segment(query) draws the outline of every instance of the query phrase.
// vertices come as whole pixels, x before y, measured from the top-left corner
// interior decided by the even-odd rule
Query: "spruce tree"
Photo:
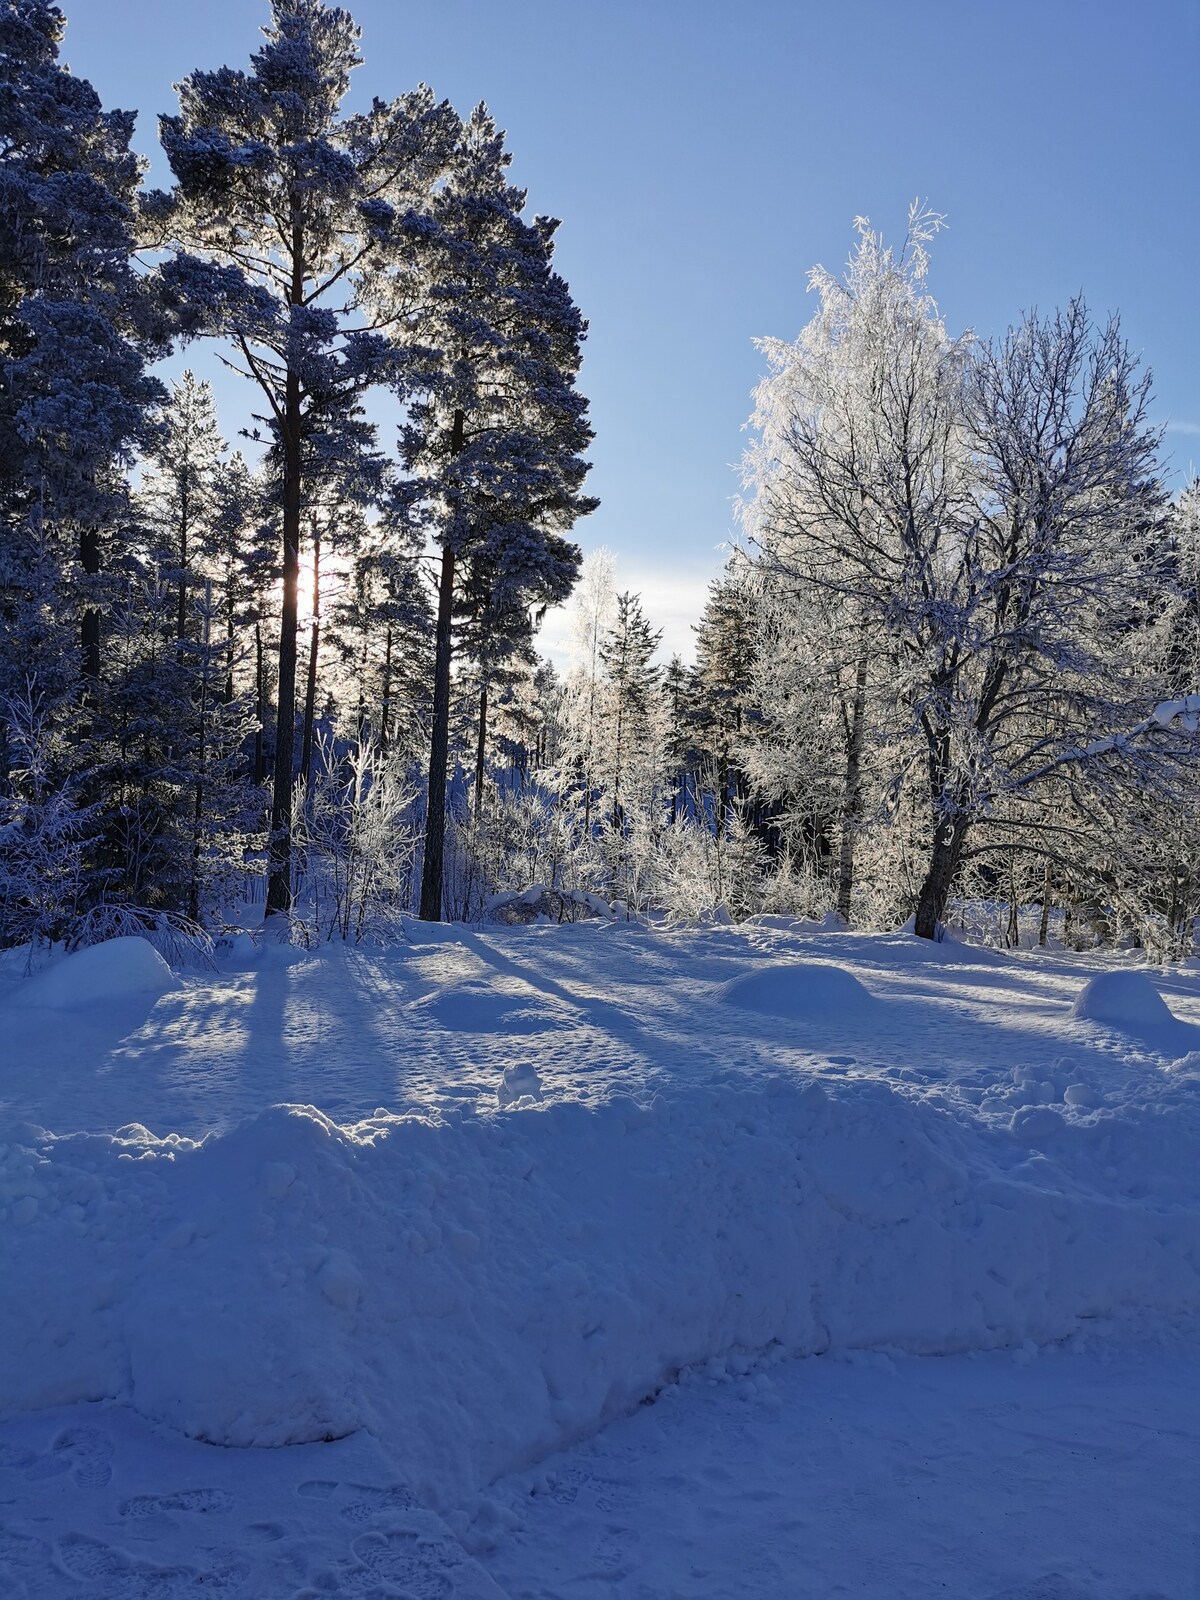
[[[144,431],[147,409],[161,397],[161,387],[145,373],[145,362],[163,348],[162,332],[144,285],[132,270],[134,202],[141,166],[130,148],[134,114],[103,110],[93,87],[59,62],[64,14],[47,0],[0,0],[0,595],[0,731],[7,726],[6,703],[32,694],[42,717],[69,716],[82,679],[93,701],[101,669],[102,566],[119,542],[127,488],[121,470]],[[76,739],[67,763],[77,769],[85,758]],[[10,766],[6,748],[0,748],[0,782]]]
[[[616,618],[599,651],[608,687],[608,742],[607,779],[612,828],[619,833],[623,828],[626,810],[633,796],[644,798],[647,778],[651,777],[645,760],[650,744],[652,706],[661,673],[651,662],[661,640],[661,632],[651,628],[637,595],[626,591],[618,596]]]
[[[172,388],[170,400],[160,413],[160,425],[144,460],[142,484],[136,499],[140,520],[152,540],[152,555],[159,572],[175,588],[175,632],[181,644],[188,638],[197,557],[219,543],[218,524],[227,509],[221,494],[226,446],[220,432],[211,387],[188,370]]]

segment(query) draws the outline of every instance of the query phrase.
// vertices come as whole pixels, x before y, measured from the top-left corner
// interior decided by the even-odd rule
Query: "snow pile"
[[[108,1004],[146,995],[154,1000],[184,987],[167,963],[144,937],[124,936],[91,946],[57,961],[10,991],[9,1004],[19,1007],[57,1010],[101,1003]]]
[[[838,1017],[851,1024],[869,1017],[876,1006],[875,998],[855,976],[839,967],[829,964],[793,963],[767,965],[729,981],[718,992],[719,1001],[752,1011],[800,1022],[813,1018]]]
[[[1108,1027],[1170,1055],[1179,1055],[1200,1047],[1200,1028],[1176,1019],[1153,982],[1141,971],[1118,971],[1100,973],[1087,982],[1074,1002],[1071,1014],[1075,1019]]]
[[[1114,1113],[1050,1108],[1054,1128],[970,1127],[935,1104],[873,1079],[821,1080],[808,1072],[678,1083],[653,1099],[613,1096],[594,1106],[529,1097],[529,1071],[506,1084],[523,1095],[515,1111],[400,1116],[383,1112],[344,1127],[308,1106],[278,1106],[198,1142],[129,1125],[112,1137],[16,1128],[0,1156],[0,1405],[16,1410],[114,1396],[194,1437],[240,1446],[321,1440],[367,1426],[388,1440],[414,1489],[442,1509],[463,1504],[498,1475],[537,1460],[634,1405],[684,1367],[732,1350],[892,1347],[923,1354],[1055,1340],[1099,1314],[1200,1309],[1200,1211],[1196,1204],[1200,1079],[1172,1074],[1173,1115],[1140,1132]],[[1123,1173],[1125,1192],[1096,1190],[1078,1146]]]
[[[1130,1032],[1172,1024],[1175,1020],[1158,990],[1145,974],[1137,971],[1113,971],[1101,973],[1087,982],[1073,1005],[1072,1015],[1081,1020],[1097,1022]]]

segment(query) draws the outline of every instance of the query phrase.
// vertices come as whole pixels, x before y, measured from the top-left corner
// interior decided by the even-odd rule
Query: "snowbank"
[[[1071,1014],[1076,1020],[1100,1024],[1144,1042],[1166,1054],[1178,1055],[1200,1047],[1200,1029],[1175,1017],[1158,990],[1145,973],[1134,970],[1101,972],[1086,983],[1073,1004]]]
[[[10,1004],[21,1008],[58,1009],[113,1002],[145,996],[155,999],[184,987],[163,958],[144,937],[127,936],[110,940],[70,954],[10,990]]]
[[[1101,973],[1087,982],[1073,1005],[1072,1014],[1078,1019],[1110,1025],[1126,1031],[1139,1031],[1147,1027],[1159,1027],[1176,1021],[1157,989],[1145,974],[1137,971],[1114,971]]]
[[[722,1002],[756,1012],[800,1022],[816,1018],[838,1017],[850,1023],[870,1015],[877,1004],[875,998],[857,978],[842,968],[829,964],[791,962],[768,965],[736,978],[721,986],[717,996]]]
[[[1173,1116],[1128,1117],[1062,1102],[1025,1126],[970,1128],[941,1108],[880,1082],[794,1073],[676,1085],[654,1098],[610,1098],[596,1105],[528,1098],[508,1112],[376,1116],[342,1127],[309,1106],[277,1106],[199,1143],[129,1125],[112,1137],[18,1128],[0,1156],[0,1407],[23,1409],[115,1396],[194,1437],[237,1446],[331,1439],[366,1426],[388,1440],[414,1489],[442,1509],[462,1504],[497,1476],[538,1459],[637,1403],[685,1366],[731,1350],[891,1347],[923,1354],[1055,1340],[1095,1316],[1125,1311],[1172,1313],[1200,1308],[1200,1213],[1195,1202],[1199,1079],[1170,1075]],[[1092,1181],[1106,1165],[1124,1178],[1103,1191]]]

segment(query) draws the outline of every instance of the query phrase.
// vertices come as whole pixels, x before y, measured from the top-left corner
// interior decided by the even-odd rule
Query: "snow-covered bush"
[[[413,895],[414,867],[420,832],[415,808],[416,792],[403,762],[385,757],[369,739],[343,748],[327,737],[318,740],[312,777],[307,794],[299,793],[294,807],[296,848],[300,867],[300,893],[294,927],[303,940],[391,940],[401,936],[401,916],[410,909]]]

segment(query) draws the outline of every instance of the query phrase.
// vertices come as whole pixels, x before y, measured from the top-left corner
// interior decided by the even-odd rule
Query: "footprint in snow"
[[[161,1513],[184,1512],[199,1514],[223,1513],[231,1510],[235,1504],[233,1496],[222,1490],[199,1488],[162,1496],[146,1495],[134,1497],[122,1503],[118,1509],[121,1516],[134,1519],[151,1517]]]
[[[311,1480],[300,1484],[297,1488],[296,1492],[300,1497],[319,1500],[329,1500],[339,1487],[335,1481],[321,1480]]]
[[[452,1594],[453,1586],[446,1572],[454,1560],[450,1545],[435,1545],[419,1539],[417,1535],[405,1532],[367,1533],[354,1541],[351,1548],[356,1558],[375,1578],[396,1584],[415,1600],[440,1600]]]
[[[64,1462],[62,1470],[70,1470],[74,1481],[80,1488],[97,1489],[107,1486],[112,1476],[113,1446],[108,1436],[100,1430],[86,1427],[71,1427],[59,1434],[53,1442],[51,1459]]]
[[[381,1488],[353,1484],[345,1487],[355,1492],[356,1498],[341,1508],[341,1515],[352,1523],[368,1523],[382,1515],[414,1510],[420,1506],[417,1498],[404,1484]]]

